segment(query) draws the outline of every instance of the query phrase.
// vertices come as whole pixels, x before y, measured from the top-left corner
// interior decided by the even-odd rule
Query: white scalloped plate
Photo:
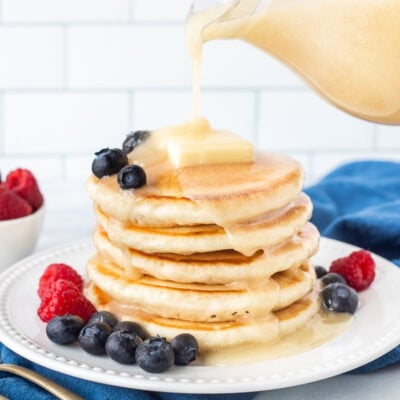
[[[244,366],[203,366],[175,367],[163,374],[147,374],[136,366],[122,366],[105,357],[90,356],[75,346],[58,346],[48,340],[45,333],[45,324],[40,321],[36,314],[39,302],[36,292],[39,277],[45,267],[51,262],[63,262],[71,264],[83,274],[85,262],[93,252],[91,241],[87,239],[50,250],[30,257],[13,266],[0,275],[0,340],[15,352],[37,363],[54,370],[85,379],[117,386],[149,390],[185,393],[222,393],[245,392],[282,388],[324,379],[358,367],[382,355],[400,343],[400,314],[397,309],[400,302],[400,269],[385,259],[375,255],[377,266],[377,277],[372,287],[360,295],[361,305],[348,329],[333,340],[315,349],[289,357],[273,360],[251,363]],[[322,238],[320,250],[315,262],[328,266],[330,261],[356,250],[354,246],[328,239]]]

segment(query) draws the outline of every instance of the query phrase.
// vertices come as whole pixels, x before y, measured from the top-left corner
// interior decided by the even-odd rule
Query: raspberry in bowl
[[[4,269],[13,263],[29,255],[33,250],[39,237],[44,217],[44,200],[36,179],[32,173],[28,170],[19,168],[10,172],[4,181],[0,182],[0,270]]]

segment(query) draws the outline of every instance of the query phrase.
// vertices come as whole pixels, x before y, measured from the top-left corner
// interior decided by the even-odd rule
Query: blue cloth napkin
[[[120,388],[99,383],[95,383],[65,375],[40,366],[25,359],[16,354],[0,343],[0,357],[4,363],[17,364],[35,371],[47,377],[72,391],[86,400],[248,400],[252,399],[255,395],[254,393],[245,393],[225,395],[195,395],[168,393],[150,392]],[[55,397],[33,384],[23,379],[16,376],[0,372],[0,394],[12,400],[54,400]]]
[[[370,250],[400,265],[400,163],[370,161],[353,163],[342,166],[328,175],[317,184],[305,191],[312,197],[314,205],[313,221],[320,230],[322,235],[351,243]],[[0,343],[0,356],[4,363],[19,364],[34,370],[63,385],[88,400],[206,400],[251,400],[255,393],[231,395],[187,395],[147,392],[113,387],[101,384],[97,384],[71,377],[39,366],[17,355]],[[0,373],[0,394],[16,400],[49,400],[55,398],[39,388],[18,377]],[[356,372],[365,372],[380,368],[400,361],[400,346],[382,357],[356,370]]]
[[[314,211],[312,221],[320,230],[321,235],[353,244],[371,251],[388,259],[400,266],[400,163],[381,161],[361,161],[343,165],[329,174],[318,183],[306,190],[314,203]],[[400,361],[400,345],[393,350],[380,358],[353,371],[355,373],[372,371]]]

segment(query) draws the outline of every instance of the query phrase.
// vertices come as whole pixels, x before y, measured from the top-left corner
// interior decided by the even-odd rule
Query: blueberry
[[[315,272],[318,279],[319,279],[328,274],[328,272],[324,267],[320,266],[315,266]]]
[[[143,340],[147,339],[150,335],[145,331],[146,330],[137,323],[129,321],[121,321],[115,326],[113,330],[115,331],[132,332],[136,334]]]
[[[331,311],[342,313],[347,313],[354,314],[357,308],[358,304],[358,296],[356,291],[347,285],[340,283],[333,283],[326,286],[322,291],[322,301],[325,308]]]
[[[122,168],[128,164],[128,159],[126,155],[119,149],[113,149],[105,148],[95,153],[96,157],[92,164],[92,171],[95,176],[99,178],[112,175],[118,173]]]
[[[105,344],[109,335],[111,334],[112,330],[110,326],[103,322],[97,322],[85,326],[81,331],[78,339],[79,343],[83,350],[91,354],[98,355],[105,354]]]
[[[325,286],[326,286],[333,283],[339,283],[346,284],[346,280],[340,275],[336,273],[329,273],[327,274],[321,278],[321,283]]]
[[[139,345],[136,350],[136,361],[139,366],[145,371],[154,373],[159,372],[163,372],[169,369],[174,363],[174,353],[172,348],[165,338],[157,337],[153,337],[146,340]]]
[[[130,132],[127,136],[123,143],[122,149],[125,155],[126,154],[127,154],[134,150],[137,146],[144,142],[150,135],[150,131],[144,130],[142,131]]]
[[[68,315],[62,316],[57,316],[51,319],[48,323],[46,327],[46,333],[49,339],[53,342],[59,344],[69,344],[75,342],[78,338],[80,331],[84,327],[84,323],[83,319],[78,316],[72,315]]]
[[[87,324],[88,325],[89,325],[96,322],[103,322],[110,326],[112,329],[118,323],[118,319],[112,313],[105,311],[100,311],[92,315]]]
[[[107,339],[105,348],[108,355],[115,361],[122,364],[131,364],[135,363],[135,352],[137,347],[142,341],[140,337],[133,332],[114,331]]]
[[[199,348],[198,343],[194,336],[188,333],[184,333],[177,336],[171,341],[171,346],[174,352],[175,358],[175,365],[188,365],[197,358]]]
[[[118,182],[120,187],[125,190],[128,189],[135,189],[145,185],[147,180],[145,172],[141,166],[135,165],[130,165],[121,169],[118,175]]]

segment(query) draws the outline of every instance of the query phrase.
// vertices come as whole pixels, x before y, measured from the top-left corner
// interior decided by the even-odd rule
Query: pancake
[[[152,135],[128,154],[129,163],[142,166],[146,174],[146,184],[138,189],[122,190],[118,184],[116,175],[99,179],[93,176],[88,179],[87,188],[93,200],[98,225],[93,236],[98,253],[86,264],[89,281],[85,293],[98,310],[108,310],[123,320],[136,321],[151,334],[164,336],[168,339],[185,332],[193,334],[204,350],[250,342],[265,342],[278,340],[282,336],[302,327],[320,308],[315,286],[316,275],[308,259],[317,251],[319,236],[316,228],[308,222],[312,212],[312,202],[302,191],[303,173],[299,164],[287,156],[266,152],[255,153],[254,162],[204,165],[175,168],[156,136]],[[166,143],[170,140],[168,136],[162,139]]]
[[[246,257],[234,250],[224,250],[217,252],[197,253],[185,256],[169,253],[161,253],[149,254],[111,242],[105,231],[98,227],[95,231],[93,239],[98,252],[101,256],[124,268],[128,275],[133,276],[138,273],[153,276],[159,279],[185,283],[224,284],[237,281],[265,279],[277,272],[298,266],[316,253],[318,247],[319,235],[317,229],[309,222],[298,234],[279,245],[257,252],[252,257]]]
[[[121,222],[140,226],[167,227],[216,224],[222,226],[228,226],[282,208],[299,195],[304,180],[302,168],[298,162],[284,155],[267,152],[256,153],[254,163],[247,163],[206,165],[173,169],[168,164],[148,161],[146,158],[140,159],[140,164],[145,168],[147,176],[147,184],[140,189],[124,191],[119,188],[116,175],[100,179],[92,176],[87,180],[87,188],[92,199],[104,213]],[[132,157],[140,148],[131,153]]]
[[[95,206],[97,221],[107,233],[111,241],[148,253],[161,253],[165,252],[185,255],[189,254],[233,249],[247,256],[251,256],[257,251],[283,242],[294,235],[303,228],[311,217],[312,209],[312,204],[309,198],[302,192],[294,201],[282,209],[272,213],[267,213],[245,223],[235,225],[226,229],[216,225],[181,226],[170,228],[147,228],[134,225],[125,225],[119,221],[109,217]]]
[[[91,281],[104,292],[121,304],[129,305],[139,308],[166,318],[179,319],[190,321],[211,322],[235,320],[242,317],[259,317],[267,314],[272,310],[279,310],[295,302],[307,294],[313,287],[316,279],[314,269],[307,263],[295,269],[288,270],[274,274],[270,279],[259,281],[235,283],[228,285],[192,284],[161,280],[153,277],[144,275],[138,279],[132,279],[125,275],[123,268],[95,256],[87,263],[87,273]]]
[[[228,346],[238,345],[249,342],[271,342],[303,327],[318,312],[320,303],[317,294],[313,292],[286,308],[258,319],[252,318],[243,318],[239,320],[227,322],[195,322],[165,318],[123,305],[114,300],[93,284],[91,284],[85,289],[85,294],[98,310],[104,310],[112,312],[118,316],[120,320],[126,320],[135,321],[145,328],[150,335],[154,336],[159,335],[170,340],[177,335],[183,333],[189,333],[195,336],[202,352]]]

